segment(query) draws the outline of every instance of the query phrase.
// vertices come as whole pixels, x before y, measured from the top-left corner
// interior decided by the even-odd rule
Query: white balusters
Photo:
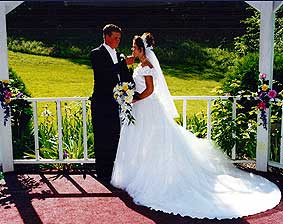
[[[63,147],[62,144],[63,146],[62,136],[63,138],[62,131],[62,115],[61,106],[61,102],[60,100],[56,100],[57,116],[58,135],[58,140],[59,156],[59,160],[63,160]]]
[[[208,99],[207,102],[207,139],[209,139],[210,141],[211,137],[211,99]]]
[[[233,99],[232,110],[232,119],[233,121],[232,120],[233,125],[235,125],[236,113],[236,98]],[[235,143],[232,149],[232,160],[235,160],[236,158],[236,140]],[[232,136],[234,140],[236,138],[236,134],[233,130]]]
[[[37,106],[37,102],[35,101],[32,102],[33,106],[33,116],[34,130],[34,134],[35,150],[35,155],[37,162],[39,159],[39,145],[38,128],[38,121]]]
[[[183,99],[183,109],[182,107],[183,111],[183,126],[186,130],[187,124],[187,113],[186,115],[187,111],[187,100],[185,99]]]
[[[87,121],[86,106],[86,100],[83,100],[82,103],[82,108],[83,124],[83,138],[84,154],[84,158],[85,160],[88,159],[87,142]]]

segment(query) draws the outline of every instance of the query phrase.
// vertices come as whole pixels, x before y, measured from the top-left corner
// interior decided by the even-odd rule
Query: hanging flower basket
[[[9,105],[11,101],[11,96],[12,96],[11,92],[9,88],[9,85],[8,80],[1,80],[0,83],[0,99],[1,107],[3,108],[4,112],[4,124],[6,127],[6,124],[10,116],[10,105]]]
[[[10,89],[9,81],[7,80],[0,80],[0,102],[1,106],[4,111],[4,125],[6,126],[8,120],[11,114],[11,109],[10,105],[12,97],[16,97],[17,99],[22,97],[23,95],[23,94],[19,92],[17,93],[12,93],[12,91]]]
[[[266,112],[270,105],[273,100],[274,102],[277,95],[277,92],[274,90],[270,89],[268,83],[269,83],[268,80],[266,80],[267,75],[264,73],[260,73],[259,75],[259,79],[261,83],[258,90],[258,99],[257,108],[259,109],[260,113],[260,119],[262,120],[262,124],[265,129],[267,130],[267,116]]]

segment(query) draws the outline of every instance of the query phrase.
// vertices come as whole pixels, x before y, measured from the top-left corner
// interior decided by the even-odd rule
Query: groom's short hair
[[[104,36],[106,35],[110,35],[113,33],[111,32],[116,32],[120,33],[122,32],[121,28],[116,25],[112,24],[108,24],[104,26],[103,30],[103,34]]]

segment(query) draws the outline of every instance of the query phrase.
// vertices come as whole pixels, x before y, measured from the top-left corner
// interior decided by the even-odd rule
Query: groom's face
[[[111,35],[105,35],[105,43],[110,46],[110,47],[114,49],[118,47],[120,42],[121,37],[121,33],[117,32],[112,32]]]

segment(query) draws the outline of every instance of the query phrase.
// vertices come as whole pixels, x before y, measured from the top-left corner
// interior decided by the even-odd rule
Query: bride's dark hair
[[[147,46],[144,47],[152,47],[156,44],[155,43],[153,35],[149,32],[145,32],[144,34],[143,32],[142,39],[145,39],[145,41],[147,45]]]
[[[140,51],[142,48],[144,53],[145,51],[145,47],[143,41],[143,40],[140,36],[136,35],[133,40],[137,46]]]

